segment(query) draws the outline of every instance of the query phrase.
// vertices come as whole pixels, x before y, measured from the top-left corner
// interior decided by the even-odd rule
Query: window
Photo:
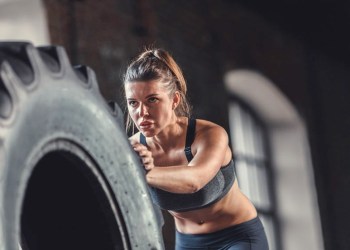
[[[237,172],[239,185],[245,194],[250,198],[257,208],[266,230],[271,250],[289,250],[303,249],[314,250],[320,250],[324,249],[314,177],[306,127],[304,122],[293,105],[279,88],[268,78],[258,72],[247,69],[238,69],[225,73],[225,85],[230,96],[234,97],[229,103],[229,112],[233,149],[237,159]]]
[[[244,194],[253,202],[264,225],[270,246],[270,250],[281,250],[278,233],[278,222],[275,207],[275,196],[273,186],[272,172],[269,160],[268,149],[268,143],[265,129],[263,125],[250,109],[238,101],[232,100],[229,105],[229,113],[231,132],[231,138],[233,146],[233,150],[236,163],[236,171],[239,185]]]

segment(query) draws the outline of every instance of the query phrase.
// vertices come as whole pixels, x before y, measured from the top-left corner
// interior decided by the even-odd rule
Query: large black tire
[[[118,107],[113,111],[102,98],[93,71],[86,67],[72,68],[64,49],[60,47],[49,47],[35,48],[29,43],[9,43],[0,43],[0,250],[18,250],[20,243],[23,249],[44,250],[54,249],[66,250],[163,249],[161,233],[139,162],[130,146],[122,124],[122,115]]]

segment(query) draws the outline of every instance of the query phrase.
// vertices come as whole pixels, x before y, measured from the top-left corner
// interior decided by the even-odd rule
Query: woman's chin
[[[150,129],[145,129],[147,128],[144,129],[140,128],[139,131],[146,137],[150,137],[154,136],[154,131]]]

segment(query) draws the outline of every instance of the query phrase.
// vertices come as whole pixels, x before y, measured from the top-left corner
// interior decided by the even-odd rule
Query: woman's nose
[[[140,116],[144,116],[149,114],[148,111],[148,109],[146,105],[142,104],[140,106],[140,111],[139,109]]]

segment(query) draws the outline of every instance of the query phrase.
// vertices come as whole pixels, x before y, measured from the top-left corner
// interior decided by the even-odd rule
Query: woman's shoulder
[[[196,121],[196,127],[199,129],[213,129],[211,128],[218,129],[223,129],[223,127],[215,123],[208,120],[200,119],[195,119]]]
[[[196,119],[196,134],[199,135],[203,135],[205,136],[209,134],[214,134],[220,136],[227,136],[227,133],[225,129],[221,126],[213,122],[207,120],[201,119]]]
[[[215,151],[216,153],[225,152],[225,154],[231,152],[229,148],[229,136],[225,129],[221,126],[213,122],[207,120],[197,119],[196,122],[196,134],[195,139],[193,144],[193,148],[195,152],[201,151],[206,153],[204,154],[210,153]],[[226,163],[228,161],[228,160],[224,162]]]

